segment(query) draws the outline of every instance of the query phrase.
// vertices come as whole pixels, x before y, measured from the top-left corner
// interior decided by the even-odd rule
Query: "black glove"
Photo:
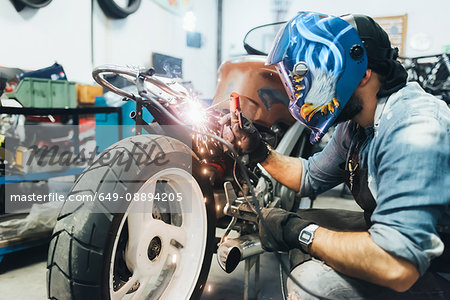
[[[252,123],[252,122],[242,115],[242,127],[241,129],[239,123],[231,123],[231,112],[222,118],[219,122],[222,126],[222,137],[230,143],[242,154],[248,154],[249,158],[252,163],[258,163],[264,161],[270,153],[270,151],[266,143],[262,139],[261,135]]]
[[[259,234],[262,246],[263,249],[267,251],[288,251],[295,248],[301,249],[303,251],[300,243],[298,239],[300,232],[306,227],[314,222],[302,219],[294,213],[278,208],[263,208],[261,211],[265,221],[263,225],[260,219],[258,222],[259,228]],[[270,229],[270,233],[266,232]]]

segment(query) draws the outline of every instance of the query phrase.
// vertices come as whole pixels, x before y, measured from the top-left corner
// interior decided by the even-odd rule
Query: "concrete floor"
[[[46,271],[47,245],[18,252],[7,255],[0,264],[0,299],[46,299]],[[220,268],[214,254],[212,265],[202,298],[202,300],[243,299],[244,281],[244,263],[241,263],[233,273],[227,274]],[[261,284],[260,299],[281,299],[279,271],[279,264],[273,254],[265,253],[261,258]],[[321,208],[340,208],[354,210],[359,210],[359,208],[353,200],[339,198],[339,190],[335,189],[326,195],[317,198],[314,203],[314,207]],[[250,280],[251,296],[254,296],[254,281]]]

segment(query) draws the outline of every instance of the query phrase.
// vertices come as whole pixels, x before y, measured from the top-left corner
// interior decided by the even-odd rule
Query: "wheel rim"
[[[179,202],[172,202],[164,209],[148,201],[131,202],[121,222],[115,238],[111,259],[109,284],[110,298],[114,300],[121,299],[188,299],[193,292],[200,273],[207,242],[207,220],[206,209],[201,189],[191,174],[181,169],[175,168],[170,168],[159,172],[154,175],[142,185],[137,194],[160,193],[163,185],[166,193],[181,193],[183,199]]]

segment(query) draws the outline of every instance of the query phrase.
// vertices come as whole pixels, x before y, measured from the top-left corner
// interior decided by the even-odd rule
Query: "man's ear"
[[[372,76],[372,71],[371,69],[367,69],[365,73],[358,86],[359,87],[364,87],[368,83]]]

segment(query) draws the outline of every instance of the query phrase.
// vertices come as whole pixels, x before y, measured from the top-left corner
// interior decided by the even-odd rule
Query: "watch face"
[[[307,243],[309,243],[313,235],[311,232],[306,231],[302,231],[299,237],[300,242]]]

